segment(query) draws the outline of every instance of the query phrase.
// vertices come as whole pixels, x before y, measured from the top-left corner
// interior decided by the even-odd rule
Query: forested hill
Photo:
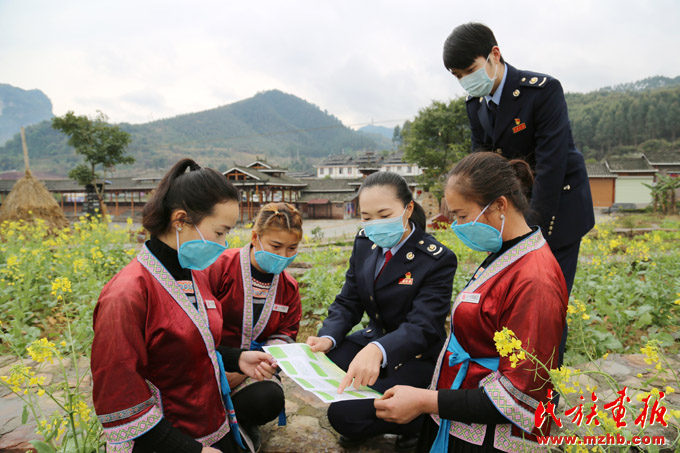
[[[640,81],[611,87],[588,93],[567,93],[566,98],[575,141],[586,157],[599,160],[608,155],[635,152],[648,141],[655,140],[655,146],[661,146],[673,150],[680,150],[680,78],[653,77]]]
[[[0,146],[4,143],[18,132],[22,126],[28,126],[52,118],[52,104],[49,98],[40,90],[26,90],[7,84],[0,84]]]
[[[680,85],[680,75],[674,78],[670,78],[662,76],[655,76],[633,82],[620,84],[615,86],[605,87],[598,91],[630,92],[635,91],[647,91],[662,88],[666,88]]]
[[[133,169],[167,168],[179,158],[189,156],[216,168],[227,168],[235,162],[243,164],[256,156],[268,157],[277,162],[287,162],[293,167],[305,162],[307,158],[322,157],[332,154],[365,149],[374,149],[379,146],[374,138],[346,127],[335,116],[296,96],[273,90],[259,93],[251,98],[213,109],[139,125],[119,124],[133,136],[129,151],[136,159]],[[66,143],[66,138],[51,128],[48,121],[26,129],[32,168],[56,171],[65,175],[80,159]],[[23,168],[20,139],[18,135],[0,148],[0,155],[8,157],[0,162],[0,170]]]

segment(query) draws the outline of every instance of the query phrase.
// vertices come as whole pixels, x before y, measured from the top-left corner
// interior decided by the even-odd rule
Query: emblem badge
[[[514,89],[513,95],[514,97],[518,97],[520,93],[520,92],[517,88],[515,91]]]
[[[537,83],[538,79],[537,77],[533,77],[531,78],[529,83],[533,85],[533,84]]]
[[[406,256],[407,259],[409,260],[413,260],[415,255],[414,254],[413,252],[408,252]]]
[[[431,252],[435,251],[436,247],[436,245],[432,244],[430,244],[427,249],[430,253]]]
[[[413,285],[413,281],[412,274],[409,272],[407,272],[404,277],[404,278],[399,279],[398,285]]]
[[[373,250],[377,248],[377,244],[373,244],[371,248]]]
[[[526,129],[526,124],[521,122],[522,121],[518,118],[516,118],[514,119],[516,126],[512,128],[513,134],[515,134],[521,131]]]

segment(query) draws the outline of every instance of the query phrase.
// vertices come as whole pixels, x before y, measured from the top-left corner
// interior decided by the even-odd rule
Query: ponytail
[[[189,217],[185,222],[196,225],[211,214],[216,204],[231,201],[238,202],[238,191],[222,174],[210,168],[203,168],[191,159],[182,159],[171,168],[161,181],[144,207],[142,213],[143,217],[142,222],[144,227],[153,237],[166,232],[170,227],[170,216],[175,209],[182,209],[186,211]]]
[[[508,161],[504,156],[491,152],[473,152],[461,160],[447,175],[447,185],[455,184],[455,190],[465,198],[472,200],[481,206],[484,206],[504,195],[515,207],[519,211],[526,216],[529,212],[529,204],[528,200],[531,194],[533,183],[533,175],[528,163],[521,160]]]

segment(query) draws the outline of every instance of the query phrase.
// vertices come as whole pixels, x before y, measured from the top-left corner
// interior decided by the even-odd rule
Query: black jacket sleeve
[[[472,423],[485,424],[502,424],[509,423],[508,419],[502,415],[488,397],[483,388],[478,388],[474,389],[442,389],[438,390],[438,405],[440,418],[448,420],[458,421],[468,424]]]

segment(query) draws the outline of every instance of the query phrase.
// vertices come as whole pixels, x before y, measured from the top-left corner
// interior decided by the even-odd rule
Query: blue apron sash
[[[223,361],[221,354],[218,351],[216,354],[220,370],[220,376],[222,396],[227,413],[230,426],[230,431],[233,435],[237,443],[242,449],[247,450],[243,443],[239,430],[233,403],[230,396],[230,387],[227,379]]]
[[[461,365],[451,386],[451,389],[459,389],[466,376],[469,366],[470,361],[475,362],[484,367],[492,371],[497,371],[499,364],[499,357],[480,358],[473,358],[465,351],[456,338],[452,330],[449,342],[446,349],[451,353],[448,366],[452,367],[460,363]],[[449,435],[451,421],[440,418],[440,423],[438,432],[435,440],[430,450],[430,453],[440,453],[448,451]]]

